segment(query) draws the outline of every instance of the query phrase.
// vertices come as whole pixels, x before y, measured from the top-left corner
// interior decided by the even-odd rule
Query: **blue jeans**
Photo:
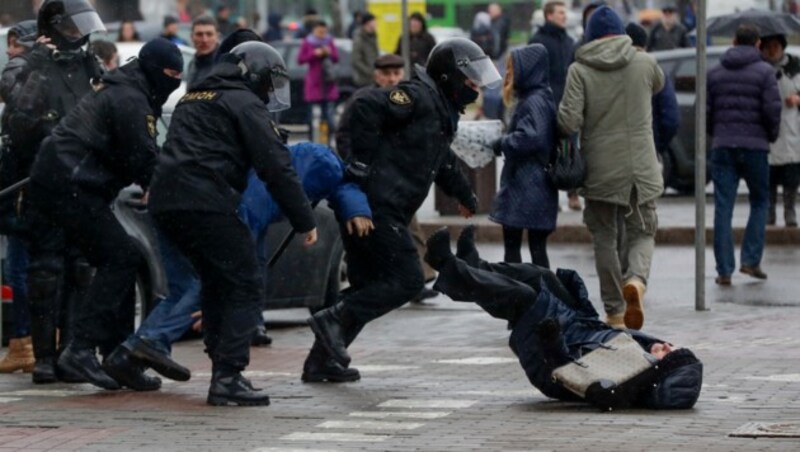
[[[765,234],[769,205],[769,175],[768,154],[766,150],[755,150],[735,148],[720,148],[712,151],[711,172],[714,185],[715,212],[714,219],[714,249],[717,273],[721,276],[730,276],[735,268],[734,243],[732,231],[732,218],[740,179],[744,179],[749,191],[750,212],[741,249],[741,266],[758,267],[762,259],[765,243]]]
[[[27,248],[24,241],[14,236],[8,236],[8,243],[4,273],[4,278],[8,283],[12,290],[13,294],[13,301],[11,306],[14,325],[14,337],[17,338],[25,337],[30,335],[30,316],[26,278],[29,259]]]
[[[171,344],[182,337],[191,327],[195,320],[191,316],[194,312],[201,311],[201,283],[189,260],[159,231],[159,248],[168,282],[169,296],[161,300],[142,323],[137,331],[126,340],[125,345],[130,349],[142,338],[147,339],[149,343],[165,353],[171,353]]]

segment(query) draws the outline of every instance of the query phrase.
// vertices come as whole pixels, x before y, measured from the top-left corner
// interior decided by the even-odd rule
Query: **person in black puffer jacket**
[[[544,45],[549,55],[549,78],[556,106],[560,103],[564,90],[568,69],[573,60],[575,42],[567,33],[565,27],[567,18],[565,4],[561,2],[549,2],[544,6],[545,23],[530,40],[528,44],[538,43]]]
[[[551,375],[555,369],[569,363],[612,339],[625,331],[610,327],[600,319],[588,297],[588,292],[579,275],[575,271],[559,269],[555,272],[529,264],[489,263],[481,259],[474,244],[474,227],[467,227],[461,232],[455,257],[451,252],[449,231],[442,229],[428,239],[426,261],[440,272],[434,288],[458,301],[474,302],[495,318],[507,320],[512,330],[509,343],[532,385],[548,397],[566,401],[585,401],[605,409],[609,408],[609,398],[597,398],[588,390],[585,400],[554,380]],[[668,342],[634,330],[627,330],[634,340],[657,361],[651,369],[646,371],[614,401],[617,406],[630,406],[654,409],[690,409],[697,403],[702,386],[703,365],[689,349],[675,347]]]

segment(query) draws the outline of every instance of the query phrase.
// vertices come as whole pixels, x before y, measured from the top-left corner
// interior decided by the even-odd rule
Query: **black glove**
[[[502,138],[499,138],[490,144],[491,149],[492,149],[494,154],[498,157],[502,155]]]
[[[469,210],[472,215],[477,214],[478,199],[476,195],[472,194],[471,198],[467,202],[462,205]]]

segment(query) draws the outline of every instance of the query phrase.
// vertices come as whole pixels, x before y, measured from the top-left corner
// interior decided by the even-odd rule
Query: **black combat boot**
[[[147,339],[139,338],[130,350],[131,354],[143,364],[151,368],[163,376],[176,381],[188,381],[191,377],[191,373],[189,369],[174,361],[169,354],[164,353],[150,343]],[[125,348],[125,345],[120,346]]]
[[[104,389],[113,390],[120,389],[120,384],[106,373],[102,368],[98,360],[94,348],[76,348],[73,344],[69,344],[63,351],[59,357],[58,362],[58,366],[69,372],[80,374],[91,383]]]
[[[477,268],[480,263],[480,256],[475,244],[475,232],[476,228],[474,225],[470,225],[463,228],[457,241],[457,247],[456,256],[466,262],[471,267]]]
[[[103,361],[103,368],[108,375],[121,384],[136,391],[151,391],[160,389],[162,383],[160,378],[147,375],[144,371],[145,367],[142,363],[133,356],[127,348],[119,346]]]
[[[445,227],[438,230],[430,236],[426,243],[427,250],[424,259],[432,268],[438,271],[442,269],[448,262],[455,258],[450,248],[450,235],[448,229]]]
[[[268,336],[266,327],[262,324],[259,324],[251,340],[251,346],[269,346],[272,342],[272,337]]]
[[[332,358],[344,367],[348,366],[351,360],[347,348],[345,336],[348,324],[348,316],[343,304],[340,302],[331,307],[318,312],[308,319],[309,324],[320,344]]]
[[[251,382],[242,376],[240,372],[226,373],[215,370],[212,374],[212,379],[207,398],[207,404],[215,406],[226,406],[230,405],[247,406],[268,406],[270,402],[269,396],[260,389],[254,388]]]
[[[346,368],[333,359],[329,357],[317,340],[315,342],[305,361],[301,378],[303,382],[311,383],[320,382],[351,382],[360,380],[360,374],[358,370],[354,368]]]
[[[34,355],[36,360],[32,374],[32,382],[38,384],[53,383],[58,381],[56,373],[56,333],[58,297],[58,278],[50,272],[34,271],[28,274],[29,297],[31,316],[31,332]]]
[[[795,207],[795,205],[797,194],[797,187],[793,187],[787,188],[785,186],[783,195],[784,207],[784,215],[785,223],[786,227],[797,227],[798,225]]]

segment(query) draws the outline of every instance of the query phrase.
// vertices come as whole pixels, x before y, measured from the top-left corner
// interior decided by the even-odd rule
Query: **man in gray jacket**
[[[376,17],[370,13],[365,13],[361,22],[361,26],[356,33],[353,43],[352,56],[353,76],[356,86],[361,87],[367,86],[373,84],[373,78],[374,64],[379,55],[379,50],[376,31]]]
[[[569,69],[564,93],[558,114],[558,124],[562,134],[569,135],[580,132],[582,151],[587,164],[587,175],[581,193],[586,200],[584,220],[593,237],[597,271],[608,324],[615,327],[641,328],[644,320],[643,300],[654,250],[657,220],[655,199],[663,193],[663,181],[657,160],[653,135],[651,97],[664,87],[664,74],[652,57],[634,48],[621,19],[612,9],[602,6],[593,13],[587,25],[586,42],[576,53],[576,61]],[[624,215],[627,237],[623,249],[627,250],[628,268],[623,276],[617,251],[617,215]]]

